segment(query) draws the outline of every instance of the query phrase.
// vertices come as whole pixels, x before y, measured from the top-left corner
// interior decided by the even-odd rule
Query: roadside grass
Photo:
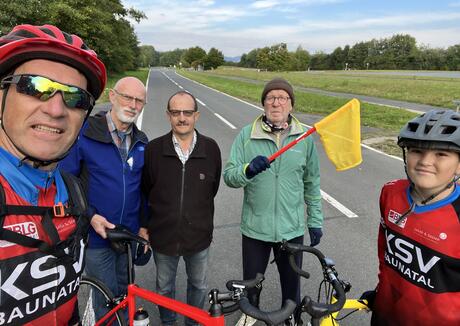
[[[109,91],[115,84],[121,78],[129,76],[136,77],[145,83],[147,82],[148,72],[149,72],[148,68],[142,68],[138,70],[136,70],[126,71],[122,73],[108,75],[108,78],[106,87],[100,97],[97,101],[97,103],[102,103],[109,102],[109,96],[108,98]]]
[[[363,138],[370,138],[377,134],[379,137],[384,136],[391,136],[396,134],[406,122],[418,114],[409,111],[371,104],[365,103],[361,103],[361,124],[363,128]],[[263,84],[258,84],[248,81],[230,79],[213,74],[188,71],[181,70],[179,73],[184,76],[233,96],[249,101],[261,107],[260,98],[263,88]],[[324,116],[333,112],[346,103],[348,99],[332,97],[298,91],[295,92],[295,111],[308,114],[320,115]],[[372,129],[369,131],[365,130]]]
[[[316,88],[324,90],[380,97],[390,99],[426,104],[450,108],[454,108],[452,100],[459,98],[460,79],[456,78],[445,78],[421,76],[405,76],[380,74],[376,75],[360,74],[359,71],[348,72],[342,71],[337,71],[285,72],[259,72],[255,69],[251,69],[235,67],[221,67],[215,70],[201,73],[201,74],[217,76],[215,75],[236,77],[262,81],[267,81],[276,76],[280,76],[288,80],[295,85],[310,88]]]

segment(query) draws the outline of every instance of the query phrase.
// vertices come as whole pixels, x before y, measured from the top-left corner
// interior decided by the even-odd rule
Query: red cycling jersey
[[[460,197],[460,188],[456,185],[454,192],[446,198],[433,204],[422,206],[416,206],[414,211],[397,224],[398,218],[408,210],[412,201],[409,195],[409,180],[398,180],[386,184],[382,190],[380,199],[381,221],[378,239],[379,279],[372,321],[372,325],[402,325],[406,326],[415,325],[460,325]]]
[[[68,325],[79,321],[73,316],[78,288],[83,265],[83,250],[81,250],[77,261],[65,263],[60,261],[52,263],[48,260],[51,256],[36,249],[26,247],[0,239],[0,282],[1,286],[0,299],[0,325]],[[24,215],[7,215],[4,221],[3,228],[37,239],[50,243],[50,239],[45,232],[41,223],[42,216]],[[71,217],[54,217],[53,222],[61,240],[67,239],[76,228],[75,218]],[[5,194],[6,205],[31,205],[15,192],[3,176],[0,176],[0,182]],[[39,188],[38,197],[38,206],[51,206],[55,204],[56,188],[54,184],[45,190]],[[83,241],[79,244],[83,248]]]

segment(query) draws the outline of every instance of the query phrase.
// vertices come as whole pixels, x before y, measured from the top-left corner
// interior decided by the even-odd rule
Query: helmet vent
[[[426,125],[425,128],[424,133],[427,134],[429,133],[433,126],[431,125]]]
[[[411,132],[416,132],[417,128],[418,130],[419,124],[420,123],[413,122],[409,122],[407,126],[407,129]]]
[[[442,131],[441,134],[453,134],[456,130],[457,128],[454,126],[445,126]]]

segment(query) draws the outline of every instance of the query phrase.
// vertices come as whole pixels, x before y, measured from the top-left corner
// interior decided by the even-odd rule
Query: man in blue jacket
[[[83,127],[76,143],[69,154],[61,163],[62,168],[81,178],[93,216],[86,259],[86,274],[103,280],[115,296],[125,293],[127,286],[127,254],[111,248],[109,241],[94,232],[100,227],[96,221],[103,223],[107,220],[114,224],[122,224],[134,233],[139,232],[139,223],[141,208],[141,195],[140,186],[142,170],[144,163],[144,148],[147,143],[147,136],[134,125],[146,102],[146,90],[144,84],[135,77],[126,77],[119,80],[110,91],[109,96],[112,107],[110,111],[100,113],[95,116],[90,117]],[[102,316],[106,310],[104,302],[98,302],[97,298],[94,304],[97,318]]]

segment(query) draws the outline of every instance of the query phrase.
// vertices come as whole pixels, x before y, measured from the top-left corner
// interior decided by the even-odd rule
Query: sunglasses
[[[52,97],[58,92],[60,92],[66,106],[70,108],[76,108],[81,109],[89,113],[92,109],[95,103],[93,96],[87,91],[76,86],[62,84],[42,76],[22,74],[23,75],[13,75],[5,77],[0,83],[1,88],[5,88],[7,84],[16,84],[16,91],[19,93],[32,96],[42,101],[46,101]]]

